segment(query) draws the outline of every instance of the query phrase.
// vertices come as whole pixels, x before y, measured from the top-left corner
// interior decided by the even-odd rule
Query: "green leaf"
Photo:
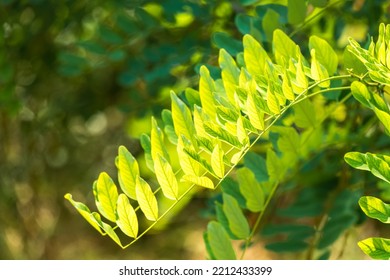
[[[225,173],[225,169],[223,159],[224,153],[222,149],[218,143],[214,148],[212,153],[211,156],[211,165],[214,172],[217,177],[221,178],[223,177]]]
[[[230,229],[234,235],[241,239],[245,239],[249,236],[250,232],[249,224],[248,224],[247,220],[237,202],[235,198],[223,192],[223,210],[228,220]]]
[[[103,233],[99,225],[99,224],[94,217],[87,206],[84,204],[83,203],[74,201],[71,194],[67,193],[64,197],[69,201],[84,218],[87,222],[93,226],[96,230],[102,234],[104,234]]]
[[[280,114],[280,106],[279,101],[277,97],[274,93],[273,90],[272,83],[269,83],[267,90],[267,104],[270,110],[273,114]]]
[[[257,102],[256,98],[252,92],[251,91],[248,93],[248,97],[246,103],[246,107],[248,116],[251,123],[255,128],[260,130],[264,130],[264,113],[265,112],[261,111],[260,107]]]
[[[290,127],[278,127],[274,130],[279,133],[280,133],[280,136],[277,143],[278,143],[278,147],[280,151],[284,154],[286,154],[291,155],[292,159],[296,159],[299,158],[301,151],[301,142],[300,137],[296,130],[294,128]]]
[[[200,163],[199,163],[187,154],[184,150],[184,145],[182,137],[180,137],[179,139],[178,137],[177,151],[180,165],[185,175],[186,174],[190,174],[198,177],[201,166]]]
[[[357,99],[360,103],[369,108],[373,109],[373,107],[370,101],[371,97],[366,85],[358,81],[353,81],[351,85],[351,91],[355,99]]]
[[[348,164],[354,168],[362,170],[370,171],[369,170],[366,160],[366,156],[364,154],[357,152],[347,152],[349,153],[345,154],[344,159]]]
[[[373,237],[375,238],[368,238],[364,240],[358,242],[358,245],[364,253],[374,259],[385,260],[390,260],[390,239],[388,239]]]
[[[276,11],[272,9],[267,9],[267,10],[262,20],[262,27],[266,35],[267,41],[272,42],[272,38],[274,30],[281,27],[280,22],[279,24],[280,18],[280,14]]]
[[[212,40],[215,45],[220,49],[224,49],[232,55],[235,56],[240,52],[242,52],[243,49],[242,42],[234,39],[228,34],[224,32],[215,32],[212,36]]]
[[[221,75],[225,90],[228,98],[231,103],[234,104],[234,93],[239,81],[240,70],[238,69],[236,64],[233,58],[223,49],[221,49],[219,55],[219,64],[222,70]]]
[[[194,137],[195,133],[195,129],[193,123],[191,113],[189,109],[184,102],[179,99],[173,91],[171,91],[171,98],[172,102],[171,104],[172,116],[174,127],[175,132],[178,137],[184,136],[191,141],[193,145],[195,144]]]
[[[213,253],[211,248],[207,232],[206,230],[203,234],[203,238],[207,253],[208,253],[209,257],[209,259],[214,260],[216,260],[216,258]]]
[[[164,157],[163,157],[159,154],[157,158],[154,161],[154,168],[156,176],[157,179],[162,189],[164,196],[168,198],[168,199],[177,200],[178,198],[178,185],[176,177],[173,171],[171,166]]]
[[[117,187],[115,185],[113,181],[107,173],[103,172],[99,175],[97,182],[94,185],[94,189],[95,201],[100,213],[106,218],[114,223],[116,220],[116,205],[118,197]]]
[[[189,182],[199,186],[211,189],[215,189],[214,184],[208,177],[202,176],[201,177],[189,174],[185,174],[181,179],[181,180]]]
[[[152,121],[151,136],[151,138],[150,136],[151,142],[151,155],[154,162],[158,159],[159,156],[163,156],[165,159],[169,161],[169,157],[168,153],[166,149],[166,146],[164,142],[164,135],[162,131],[157,124],[157,123],[154,117],[151,118]]]
[[[245,65],[247,70],[253,77],[257,76],[264,71],[264,67],[266,62],[270,60],[270,59],[267,53],[263,48],[258,41],[248,34],[243,36],[244,55]]]
[[[222,204],[217,201],[215,202],[215,206],[216,216],[218,221],[224,228],[228,234],[230,239],[234,239],[237,240],[241,238],[236,237],[229,227],[229,222],[223,210],[223,208]]]
[[[267,168],[266,161],[262,156],[256,153],[250,151],[248,152],[247,152],[244,158],[244,163],[245,167],[249,168],[254,174],[257,182],[267,182],[269,179]]]
[[[265,247],[268,250],[278,253],[295,252],[299,252],[303,251],[307,249],[309,245],[305,242],[300,240],[288,240],[286,241],[280,241],[266,244]]]
[[[304,21],[306,17],[307,9],[305,0],[288,0],[288,22],[292,24],[298,24]]]
[[[291,40],[289,36],[285,34],[282,30],[278,29],[274,31],[273,40],[273,48],[275,55],[275,57],[277,64],[287,67],[288,65],[288,61],[291,59],[295,59],[293,60],[298,61],[298,55],[297,57],[296,47],[297,45]]]
[[[153,172],[154,172],[154,164],[151,153],[151,142],[150,137],[146,134],[141,134],[140,138],[140,142],[142,147],[144,150],[144,155],[147,167]]]
[[[233,248],[228,234],[221,224],[212,220],[207,227],[207,231],[208,243],[212,252],[212,254],[216,259],[221,260],[235,260],[236,256]]]
[[[275,182],[273,181],[277,182],[281,177],[282,179],[286,170],[282,164],[280,159],[272,149],[268,149],[267,151],[266,162],[267,170],[269,175],[270,181]]]
[[[374,111],[380,121],[384,126],[385,130],[386,130],[387,134],[390,134],[390,114],[384,111],[380,110],[376,108],[374,108]]]
[[[364,196],[359,199],[359,204],[364,213],[369,217],[380,221],[383,223],[390,223],[390,205],[385,203],[380,199],[375,197],[369,196]]]
[[[156,221],[158,218],[158,206],[156,198],[151,189],[148,183],[140,177],[137,177],[136,192],[137,200],[140,207],[140,208],[145,215],[146,218],[151,221]]]
[[[306,99],[294,105],[293,109],[294,111],[294,121],[297,126],[301,128],[306,128],[315,127],[317,124],[317,115],[314,107],[312,103],[309,99]]]
[[[221,188],[223,193],[226,193],[234,197],[237,201],[240,207],[244,209],[248,206],[246,206],[246,201],[243,195],[241,194],[239,185],[236,181],[229,177],[226,177],[221,183]]]
[[[312,79],[313,79],[317,82],[323,80],[330,78],[329,77],[327,69],[321,65],[317,59],[316,55],[316,51],[317,50],[313,49],[311,51],[312,60],[311,65],[311,73]],[[321,82],[318,87],[327,88],[330,86],[330,80],[326,80],[328,81]]]
[[[135,188],[136,184],[136,179],[139,174],[139,169],[138,164],[136,160],[133,156],[127,149],[127,148],[123,146],[119,146],[118,151],[118,155],[115,162],[118,170],[118,178],[120,186],[123,192],[129,197],[136,200]]]
[[[212,137],[216,137],[223,141],[232,145],[240,149],[242,148],[242,145],[238,138],[230,133],[225,129],[221,128],[221,126],[215,123],[209,122],[205,122],[204,124],[204,128],[207,133],[208,134]]]
[[[249,143],[249,139],[248,135],[244,126],[244,119],[242,116],[239,116],[238,120],[237,118],[237,125],[236,123],[237,129],[237,133],[236,131],[237,137],[240,143],[244,146],[248,145]]]
[[[310,2],[313,6],[318,7],[324,7],[328,4],[329,0],[309,0],[309,4]]]
[[[200,73],[199,90],[200,97],[203,111],[207,114],[210,118],[215,119],[216,115],[216,108],[214,100],[215,85],[213,80],[210,76],[210,73],[208,69],[204,66],[203,65],[200,69]]]
[[[123,248],[123,247],[119,238],[112,227],[108,224],[103,222],[100,219],[100,224],[101,228],[105,231],[110,238],[116,242],[119,246]]]
[[[265,199],[265,195],[263,190],[260,184],[256,180],[255,176],[250,169],[244,167],[237,170],[237,179],[239,183],[240,193],[244,196],[246,201],[246,205],[249,210],[253,212],[259,212],[264,210]]]
[[[121,194],[118,196],[117,207],[117,220],[116,222],[119,227],[122,231],[123,232],[130,237],[135,238],[137,237],[138,233],[138,220],[136,214],[127,197],[125,194]]]
[[[320,38],[314,35],[310,37],[309,41],[309,45],[310,51],[315,50],[315,55],[319,63],[325,67],[326,69],[328,74],[330,75],[334,74],[337,70],[338,62],[338,57],[336,53],[326,40]]]

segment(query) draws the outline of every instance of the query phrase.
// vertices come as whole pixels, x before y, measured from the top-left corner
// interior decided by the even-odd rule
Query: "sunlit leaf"
[[[383,223],[390,223],[390,205],[385,203],[380,199],[375,197],[369,196],[364,196],[359,199],[359,204],[361,208],[368,217],[372,218],[377,219]]]
[[[174,129],[177,136],[181,137],[182,134],[194,144],[195,143],[194,138],[195,130],[192,119],[190,110],[185,104],[185,103],[178,98],[174,92],[171,92],[171,96],[172,104],[171,102],[172,117],[174,125]]]
[[[118,197],[117,187],[115,185],[113,181],[107,173],[103,172],[99,175],[97,182],[94,185],[94,189],[95,201],[100,213],[106,218],[114,223],[116,220],[116,205]]]
[[[94,217],[87,206],[84,204],[80,202],[77,202],[72,199],[72,195],[68,193],[64,196],[76,209],[84,218],[87,222],[93,226],[96,230],[102,234],[104,234],[103,233],[99,225],[99,224]]]
[[[130,237],[135,238],[137,237],[138,233],[138,220],[136,214],[127,197],[123,194],[119,194],[117,204],[117,220],[116,222],[119,227],[122,231],[123,232]]]
[[[358,242],[358,246],[362,249],[363,252],[369,256],[374,259],[385,260],[390,260],[390,239],[388,239],[375,237],[373,238],[368,238],[364,240]]]
[[[211,165],[214,172],[217,177],[221,178],[223,177],[225,172],[224,169],[224,164],[223,159],[224,153],[222,149],[218,143],[214,148],[212,153],[211,156]]]
[[[168,198],[173,200],[177,200],[178,196],[178,185],[176,177],[173,171],[171,165],[167,162],[168,161],[159,154],[157,158],[155,159],[154,160],[154,168],[156,176],[157,179],[162,189],[164,196]]]
[[[189,174],[185,174],[181,179],[182,180],[192,183],[199,186],[211,189],[215,189],[214,184],[208,177],[202,176],[200,177]]]
[[[248,71],[251,75],[256,76],[263,72],[266,61],[270,60],[270,59],[267,53],[256,39],[254,39],[251,35],[247,34],[243,36],[244,52],[244,58],[246,67]]]
[[[221,224],[212,220],[207,227],[207,231],[208,243],[215,258],[219,260],[235,260],[236,256],[233,248],[228,234]]]
[[[328,72],[327,72],[326,68],[321,65],[317,59],[315,49],[312,49],[311,52],[312,59],[311,66],[311,74],[313,79],[318,82],[319,81],[324,80],[329,78]],[[326,80],[328,81],[322,82],[319,85],[319,86],[324,88],[328,88],[330,85],[330,80]]]
[[[255,128],[260,130],[264,130],[264,113],[257,104],[256,101],[254,94],[251,92],[249,92],[248,97],[246,102],[247,112],[249,119],[251,123]]]
[[[233,103],[234,101],[234,95],[235,89],[238,84],[239,77],[240,71],[237,67],[237,66],[233,58],[223,49],[221,49],[219,55],[219,64],[222,70],[221,75],[222,75],[222,79],[227,96],[230,102]]]
[[[322,39],[317,36],[313,35],[314,36],[310,36],[309,43],[309,47],[312,52],[313,48],[315,51],[316,58],[320,64],[324,66],[326,69],[328,74],[330,75],[334,74],[337,70],[338,62],[338,57],[336,53],[326,40]]]
[[[215,85],[213,80],[210,76],[210,72],[205,66],[201,66],[200,71],[199,92],[203,111],[210,117],[215,120],[216,114],[216,109],[214,99]]]
[[[156,198],[151,189],[148,183],[140,177],[137,178],[136,190],[137,200],[139,204],[140,208],[145,215],[145,216],[148,220],[155,221],[158,219],[158,206]]]
[[[164,142],[164,135],[162,131],[158,125],[154,117],[152,117],[152,121],[151,138],[150,136],[151,142],[151,155],[154,162],[158,159],[159,155],[163,156],[165,159],[169,161],[169,157],[168,153],[166,149],[166,146]]]
[[[118,147],[118,155],[115,162],[118,169],[118,178],[120,186],[124,193],[129,197],[135,200],[136,198],[135,189],[137,176],[139,176],[139,169],[138,164],[136,160],[130,152],[123,146]]]

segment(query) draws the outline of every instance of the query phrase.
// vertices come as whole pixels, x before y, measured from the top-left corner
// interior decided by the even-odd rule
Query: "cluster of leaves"
[[[351,40],[351,46],[350,51],[365,65],[365,70],[362,74],[362,82],[358,81],[353,82],[351,86],[352,93],[357,100],[366,107],[374,111],[377,117],[384,127],[386,135],[390,133],[390,112],[385,95],[387,86],[390,86],[390,25],[381,24],[379,30],[379,35],[376,44],[372,39],[368,50],[362,48],[355,41]],[[345,155],[345,161],[354,168],[371,172],[375,176],[389,184],[390,182],[390,160],[389,156],[383,154],[354,152],[350,152]],[[362,196],[359,201],[359,205],[367,216],[371,218],[377,219],[383,223],[390,224],[390,205],[385,203],[379,198],[371,196]],[[366,254],[375,259],[390,259],[390,239],[375,237],[371,237],[357,243]]]
[[[248,211],[259,214],[259,222],[279,183],[284,177],[288,170],[294,166],[299,158],[305,158],[309,152],[321,143],[321,139],[317,138],[321,122],[326,119],[337,106],[338,101],[322,107],[322,114],[314,113],[316,109],[308,98],[325,92],[349,89],[342,87],[331,87],[331,81],[347,77],[339,76],[328,77],[337,71],[338,57],[326,41],[315,36],[311,36],[309,47],[312,61],[307,61],[296,44],[282,31],[278,29],[273,33],[273,60],[258,42],[250,35],[243,36],[243,52],[236,62],[225,49],[220,49],[219,58],[222,79],[214,80],[205,66],[201,67],[200,74],[199,90],[187,89],[183,97],[186,103],[175,94],[171,93],[171,111],[163,110],[164,131],[170,143],[164,140],[164,133],[153,117],[151,135],[144,135],[141,139],[148,167],[155,173],[155,187],[151,187],[141,176],[135,158],[124,147],[120,148],[117,162],[119,183],[124,193],[118,196],[117,188],[110,177],[104,172],[100,175],[93,188],[97,207],[101,215],[118,226],[126,234],[135,240],[126,245],[122,244],[113,227],[102,221],[99,213],[90,211],[84,204],[74,201],[69,193],[65,196],[87,220],[101,233],[106,233],[122,247],[127,247],[150,229],[196,186],[214,189],[222,182],[229,184],[226,178],[260,138],[269,137],[270,129],[279,136],[275,145],[283,156],[277,155],[276,150],[268,149],[266,157],[267,183],[258,183],[248,167],[237,170],[238,188],[224,187],[228,191],[222,195],[223,203],[215,205],[219,222],[211,222],[205,235],[205,239],[211,258],[233,258],[231,245],[225,246],[231,238],[245,240],[249,244],[258,226],[254,226],[252,232],[235,194],[241,194],[241,205]],[[153,223],[138,235],[138,208]],[[166,211],[160,214],[156,194],[173,201]],[[176,155],[181,161],[178,169],[173,167],[172,155],[166,147],[171,144],[176,148]],[[289,114],[290,120],[297,128],[289,127],[281,121]],[[138,203],[138,207],[132,207],[128,197]],[[329,245],[346,227],[342,227],[334,236]],[[288,113],[290,108],[294,108],[293,114]]]

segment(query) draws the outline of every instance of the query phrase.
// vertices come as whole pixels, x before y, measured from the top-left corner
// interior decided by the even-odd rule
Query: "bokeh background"
[[[339,52],[341,57],[349,35],[361,42],[366,42],[369,34],[375,36],[379,23],[389,21],[389,1],[308,1],[325,3],[326,10],[303,24],[289,25],[283,15],[283,6],[287,1],[164,0],[160,1],[126,0],[0,0],[0,259],[204,259],[206,255],[202,235],[208,222],[206,194],[200,193],[159,232],[148,235],[127,250],[122,250],[108,238],[102,237],[80,217],[63,197],[69,191],[77,200],[93,206],[92,184],[102,170],[116,175],[114,161],[119,145],[124,145],[136,155],[142,157],[138,136],[148,131],[151,115],[160,115],[162,109],[170,107],[169,92],[173,90],[180,94],[187,87],[197,87],[197,72],[201,64],[207,64],[214,75],[218,75],[217,64],[218,46],[230,46],[230,52],[240,51],[242,34],[250,33],[265,44],[271,42],[274,28],[283,28],[297,42],[307,42],[308,36],[315,34],[327,39]],[[247,258],[276,258],[273,254],[264,250],[259,244]],[[344,258],[365,258],[358,249],[352,249]],[[307,13],[309,17],[315,8],[309,3]]]

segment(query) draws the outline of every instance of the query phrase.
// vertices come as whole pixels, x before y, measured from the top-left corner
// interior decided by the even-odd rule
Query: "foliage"
[[[352,84],[352,92],[355,98],[365,106],[373,110],[384,128],[386,134],[390,134],[390,117],[388,105],[383,93],[381,94],[382,88],[388,86],[390,82],[390,25],[381,24],[379,28],[379,35],[376,43],[371,40],[368,50],[363,49],[355,42],[351,39],[351,46],[350,51],[362,62],[366,68],[366,73],[363,73],[362,79],[364,83],[356,81]],[[387,155],[379,154],[354,152],[350,152],[345,155],[345,161],[354,168],[368,171],[385,182],[390,184],[390,175],[389,158]],[[359,199],[359,204],[361,208],[368,217],[379,220],[383,223],[390,223],[390,205],[384,203],[381,199],[371,196],[364,196]],[[357,243],[366,254],[375,259],[390,259],[390,239],[375,237],[371,237]],[[369,84],[370,88],[369,90],[365,84]]]
[[[168,163],[173,172],[181,168],[176,151],[177,132],[174,127],[173,116],[181,113],[181,100],[190,110],[190,115],[194,117],[193,104],[202,105],[196,91],[202,64],[206,66],[218,89],[234,91],[234,84],[218,84],[223,80],[229,81],[228,65],[218,66],[219,49],[226,49],[225,60],[231,56],[238,67],[246,66],[241,35],[251,35],[273,61],[273,35],[275,29],[280,29],[299,45],[308,64],[305,69],[311,68],[310,49],[315,48],[315,57],[322,62],[319,41],[326,40],[338,57],[338,67],[333,58],[324,65],[330,73],[335,66],[337,75],[354,64],[354,74],[366,73],[364,65],[358,65],[351,52],[341,52],[351,36],[364,45],[367,33],[376,36],[379,22],[388,22],[388,1],[333,1],[147,1],[96,1],[8,0],[0,2],[1,27],[0,36],[0,151],[1,162],[0,191],[0,236],[1,258],[33,259],[40,258],[160,258],[178,258],[177,248],[182,242],[170,242],[184,235],[183,241],[192,236],[183,232],[184,222],[194,228],[205,219],[219,221],[231,237],[228,224],[221,221],[228,208],[223,206],[227,194],[236,199],[250,229],[254,230],[257,214],[264,212],[261,222],[248,247],[258,244],[282,253],[288,252],[288,240],[297,245],[305,243],[295,257],[316,258],[326,256],[332,245],[320,250],[314,250],[327,220],[329,225],[339,211],[352,219],[336,229],[333,238],[350,236],[354,224],[362,224],[362,218],[355,208],[359,196],[364,192],[379,196],[386,202],[389,192],[384,182],[379,184],[363,174],[350,174],[339,160],[350,149],[366,150],[377,142],[375,153],[386,153],[388,144],[379,127],[373,125],[375,115],[363,110],[348,98],[348,90],[324,92],[294,105],[259,139],[213,193],[195,187],[150,230],[167,229],[176,233],[167,234],[166,242],[154,243],[149,251],[146,244],[153,243],[152,235],[135,244],[131,252],[119,251],[104,239],[99,239],[77,219],[73,219],[67,203],[63,203],[63,193],[68,192],[88,204],[94,199],[93,189],[99,199],[99,209],[112,220],[112,208],[116,208],[120,218],[114,222],[96,215],[88,219],[97,227],[96,220],[114,240],[131,240],[154,223],[143,217],[141,208],[133,207],[137,193],[122,187],[136,182],[129,174],[140,172],[156,197],[159,213],[154,212],[147,186],[140,179],[139,198],[143,197],[150,211],[149,218],[163,214],[174,201],[165,196],[175,197],[175,185]],[[167,146],[168,162],[157,157],[158,163],[153,162],[150,135],[133,138],[152,127],[151,110],[158,126],[164,133],[164,143],[176,143]],[[270,192],[251,193],[248,183],[264,189],[269,178],[279,171],[277,164],[268,169],[274,158],[289,163],[265,211]],[[217,150],[202,138],[202,145],[210,148],[206,154],[224,158],[225,143]],[[217,160],[208,163],[214,172],[227,174],[228,165],[222,167]],[[231,112],[219,107],[216,113],[224,119],[222,124],[231,123]],[[263,125],[259,117],[247,114],[243,124],[254,123],[257,129]],[[114,185],[118,186],[117,206],[104,199],[104,194],[115,194]],[[290,136],[301,144],[301,148],[286,150]],[[89,192],[83,192],[84,186],[97,177],[99,183]],[[331,81],[330,88],[348,86],[343,79]],[[90,216],[90,210],[74,202],[83,217]],[[179,257],[186,257],[196,246],[184,246]],[[194,180],[211,188],[210,181],[187,176],[187,180]],[[163,170],[166,175],[157,179],[151,170]],[[120,144],[128,147],[134,158],[129,157],[124,148],[116,149]],[[204,203],[210,205],[200,213],[198,207]],[[118,179],[111,180],[106,176],[118,173]],[[234,240],[233,247],[239,257],[237,245],[240,241]],[[118,227],[111,231],[106,225],[115,223]],[[184,221],[180,227],[166,224]],[[97,176],[96,171],[104,169],[106,174]],[[144,160],[141,146],[148,151]],[[344,199],[348,202],[344,206],[337,203]],[[296,131],[282,129],[292,125]],[[209,177],[215,185],[220,179]],[[318,208],[303,208],[310,203]],[[286,215],[291,211],[301,218]],[[113,165],[112,160],[117,152],[118,158]],[[379,87],[377,92],[385,92],[386,88]],[[178,192],[183,183],[177,180]],[[165,186],[155,194],[158,185]],[[69,228],[78,235],[69,234]],[[177,95],[170,95],[171,88]]]
[[[187,90],[182,99],[171,91],[171,111],[164,110],[164,130],[152,119],[150,135],[143,135],[145,157],[149,168],[155,175],[156,187],[152,188],[140,175],[138,169],[130,168],[131,183],[127,184],[121,179],[121,189],[137,195],[131,197],[138,204],[138,208],[152,223],[138,236],[126,234],[134,239],[125,245],[121,242],[111,226],[103,222],[97,212],[87,212],[86,219],[96,228],[105,232],[123,248],[128,247],[147,232],[197,186],[213,189],[229,181],[227,177],[236,171],[238,183],[230,182],[228,187],[222,189],[222,200],[216,203],[216,215],[218,222],[211,221],[203,238],[210,258],[236,258],[233,247],[227,244],[229,239],[244,241],[243,255],[248,248],[278,186],[293,169],[311,153],[317,152],[322,140],[317,133],[324,133],[322,124],[336,108],[343,105],[350,95],[315,106],[309,98],[316,99],[322,93],[347,91],[351,87],[335,85],[335,81],[359,76],[353,72],[358,62],[351,60],[352,68],[349,75],[337,75],[338,58],[332,47],[324,40],[316,36],[310,37],[308,49],[311,57],[310,64],[296,44],[280,29],[276,29],[273,33],[272,57],[253,36],[247,34],[243,36],[242,52],[218,36],[216,41],[227,48],[221,48],[218,59],[221,70],[221,79],[213,79],[207,67],[200,67],[199,90]],[[287,240],[270,243],[266,246],[269,250],[294,252],[307,249],[310,257],[326,258],[329,254],[327,248],[347,229],[358,222],[359,217],[354,205],[360,192],[337,189],[332,195],[332,199],[324,206],[306,203],[323,194],[321,189],[304,188],[293,205],[279,213],[292,217],[312,217],[318,226],[287,224],[281,226],[271,225],[264,229],[263,234],[287,234]],[[98,210],[107,219],[114,223],[124,219],[133,222],[127,224],[126,231],[133,233],[138,230],[138,223],[133,210],[117,212],[116,208],[124,207],[118,200],[117,190],[109,177],[110,192],[94,191]],[[257,181],[249,167],[242,167],[236,170],[237,165],[245,164],[245,156],[264,137],[273,145],[267,147],[265,160],[261,157],[257,160],[265,162],[265,171],[267,178],[263,183]],[[374,81],[383,83],[386,73],[380,65],[376,64],[366,52],[351,40],[350,52],[363,58]],[[174,169],[168,155],[169,145],[176,146],[177,158],[180,158],[180,166]],[[159,198],[174,200],[159,216]],[[258,214],[252,229],[246,217],[250,212]],[[89,209],[84,205],[78,202],[76,207],[79,211]],[[289,17],[290,23],[301,22],[299,18]],[[136,165],[136,159],[126,150],[127,156]],[[65,198],[76,204],[68,193]],[[169,141],[164,140],[164,131]],[[93,185],[99,185],[100,178]],[[134,208],[128,203],[129,210]]]

